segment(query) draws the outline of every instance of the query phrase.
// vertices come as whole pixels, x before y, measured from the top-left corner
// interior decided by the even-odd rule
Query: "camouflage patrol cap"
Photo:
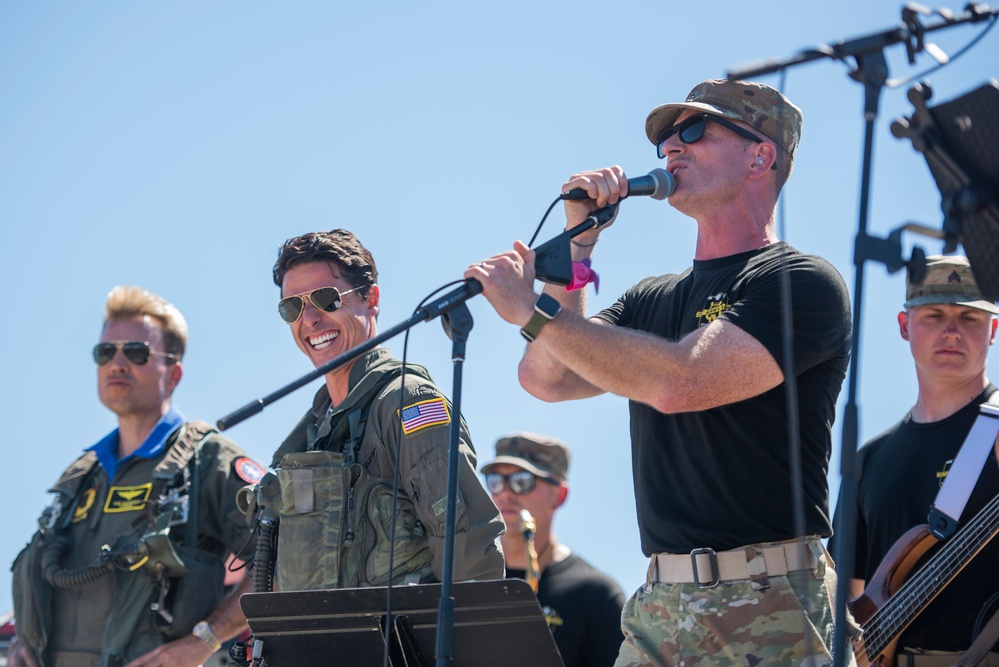
[[[498,464],[511,464],[522,468],[538,476],[550,479],[566,480],[570,456],[570,450],[567,444],[553,437],[524,432],[504,436],[495,443],[496,459],[482,467],[481,472],[488,473]]]
[[[923,306],[941,304],[951,304],[971,307],[995,314],[999,314],[999,307],[984,298],[978,287],[967,258],[963,256],[938,256],[927,256],[925,276],[921,282],[913,282],[911,272],[907,273],[906,309]]]
[[[663,131],[673,126],[681,112],[686,109],[705,112],[731,119],[743,121],[772,140],[793,158],[800,139],[803,113],[780,92],[764,84],[734,80],[707,80],[695,85],[683,103],[664,104],[652,110],[646,119],[646,133],[652,144],[657,144]]]

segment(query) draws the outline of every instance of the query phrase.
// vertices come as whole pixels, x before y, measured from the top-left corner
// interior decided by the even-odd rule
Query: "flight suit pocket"
[[[345,491],[348,480],[342,454],[325,451],[312,451],[285,455],[276,471],[281,487],[281,503],[278,532],[279,538],[275,569],[275,590],[305,590],[339,587],[341,541],[345,519]]]

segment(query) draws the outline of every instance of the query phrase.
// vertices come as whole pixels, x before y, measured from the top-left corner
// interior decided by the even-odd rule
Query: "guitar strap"
[[[953,462],[928,516],[928,525],[933,535],[942,541],[950,537],[956,530],[958,523],[973,489],[987,460],[999,433],[999,392],[995,392],[980,407],[980,412]]]

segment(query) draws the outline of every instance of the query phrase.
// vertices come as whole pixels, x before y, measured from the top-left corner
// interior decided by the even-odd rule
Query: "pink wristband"
[[[582,262],[572,261],[573,279],[566,287],[566,291],[574,291],[584,288],[588,283],[593,283],[595,292],[598,292],[599,286],[599,278],[597,273],[591,269],[591,262],[589,258],[585,258]]]

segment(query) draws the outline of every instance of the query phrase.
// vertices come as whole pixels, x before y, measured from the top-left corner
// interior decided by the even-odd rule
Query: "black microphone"
[[[676,184],[674,176],[662,168],[655,168],[646,175],[627,179],[628,185],[628,196],[650,196],[654,199],[663,200],[673,194]],[[585,190],[581,188],[575,188],[561,195],[561,200],[583,200],[589,197]]]

